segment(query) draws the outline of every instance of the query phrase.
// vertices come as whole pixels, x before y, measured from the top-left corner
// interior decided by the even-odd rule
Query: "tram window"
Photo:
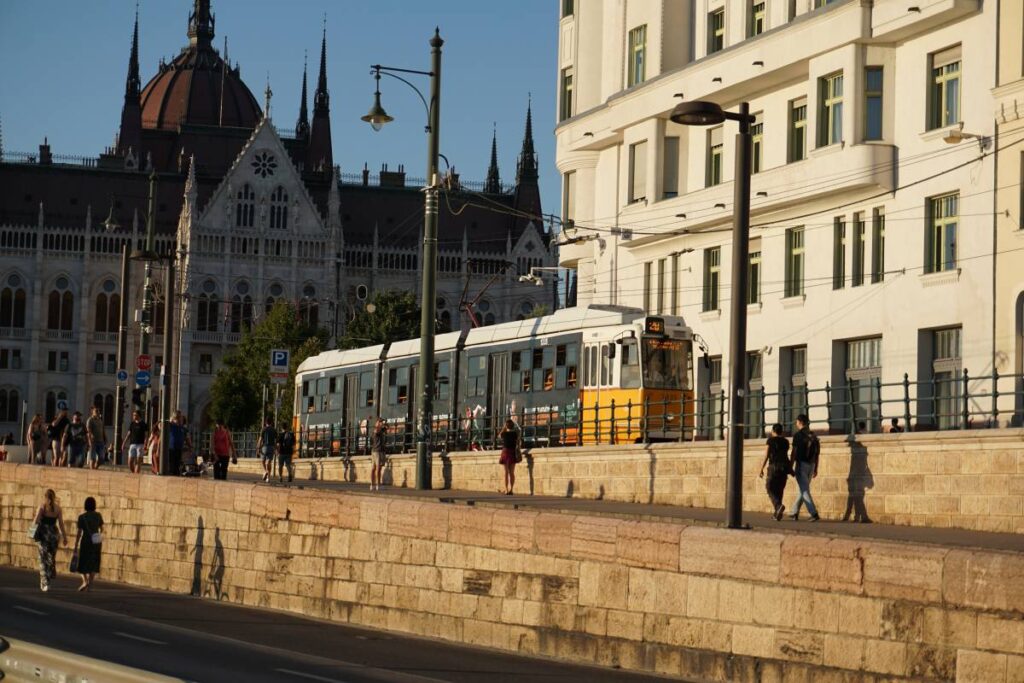
[[[304,397],[309,396],[310,383],[308,380],[303,382],[302,392],[302,396]]]
[[[329,377],[329,386],[328,393],[333,394],[337,392],[336,386],[337,384],[337,377]]]
[[[522,357],[520,352],[513,352],[511,355],[511,372],[517,372],[521,370],[521,361]]]
[[[637,388],[641,387],[640,366],[638,348],[636,340],[626,340],[622,345],[621,356],[620,383],[622,388]]]
[[[611,360],[612,362],[611,347],[607,344],[602,344],[601,349],[601,369],[600,382],[601,386],[607,386],[611,380]]]
[[[395,405],[406,404],[408,400],[408,390],[409,370],[408,366],[403,368],[393,368],[389,369],[389,376],[388,399],[389,405]]]
[[[566,365],[567,346],[563,344],[564,345],[558,345],[555,352],[556,358],[556,366],[560,367]]]
[[[440,361],[435,364],[435,398],[442,400],[448,399],[450,395],[450,361]]]
[[[573,388],[577,387],[577,366],[568,366],[566,370],[567,372],[567,378],[566,383],[569,388]]]
[[[533,371],[532,382],[532,386],[534,390],[539,391],[544,387],[544,369],[541,367],[536,367]]]
[[[374,397],[373,374],[371,371],[363,371],[360,376],[360,390],[362,398],[362,406],[367,407],[374,405]]]
[[[598,385],[598,365],[597,358],[598,350],[597,346],[592,346],[587,350],[586,379],[587,386],[592,387]]]
[[[479,355],[470,357],[469,362],[467,376],[467,396],[481,396],[485,395],[486,383],[486,356]]]
[[[327,378],[318,378],[316,386],[316,392],[318,396],[322,396],[327,394],[327,389],[328,383]]]
[[[532,368],[537,369],[543,367],[544,363],[544,348],[535,348],[532,352]]]
[[[531,370],[527,369],[520,372],[520,377],[518,389],[521,392],[529,392],[531,388]]]

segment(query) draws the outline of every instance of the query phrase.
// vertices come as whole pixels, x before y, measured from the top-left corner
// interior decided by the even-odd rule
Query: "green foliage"
[[[550,308],[545,304],[536,304],[529,313],[524,316],[524,319],[529,319],[542,317],[550,314]]]
[[[421,314],[414,292],[402,291],[381,291],[373,294],[367,302],[368,307],[371,303],[374,309],[371,314],[365,308],[357,310],[354,319],[347,324],[345,334],[338,339],[338,349],[353,349],[420,337]],[[437,321],[435,329],[437,333],[448,332],[448,327]]]
[[[278,414],[279,422],[290,421],[293,413],[295,372],[299,364],[308,357],[321,352],[325,346],[326,333],[301,321],[294,306],[285,302],[279,302],[253,328],[245,333],[240,342],[224,359],[224,365],[217,373],[211,388],[210,415],[212,419],[222,418],[231,429],[246,429],[258,427],[262,409],[262,389],[264,384],[270,385],[269,368],[269,356],[272,349],[288,349],[291,353],[291,364],[289,382],[280,386],[281,408]],[[267,409],[269,414],[273,409],[273,387],[271,387]]]

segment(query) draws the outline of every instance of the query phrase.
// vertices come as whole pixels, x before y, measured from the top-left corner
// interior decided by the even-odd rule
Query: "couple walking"
[[[795,521],[799,518],[801,505],[806,505],[811,521],[816,523],[820,519],[810,491],[811,481],[817,476],[820,448],[819,440],[809,429],[809,421],[806,415],[801,414],[796,419],[797,430],[793,436],[792,450],[790,454],[790,445],[786,438],[782,436],[783,426],[777,423],[772,428],[772,436],[768,439],[765,457],[759,476],[765,479],[765,468],[767,464],[766,488],[774,510],[773,516],[777,521],[781,520],[785,511],[783,496],[788,476],[792,475],[796,478],[799,492],[795,505],[788,517]]]

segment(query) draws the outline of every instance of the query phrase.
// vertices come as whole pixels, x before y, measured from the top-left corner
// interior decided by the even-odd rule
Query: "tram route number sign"
[[[288,383],[290,359],[290,351],[286,349],[274,349],[270,351],[270,367],[269,367],[271,382],[274,384],[284,384]]]
[[[149,354],[139,354],[136,358],[136,369],[140,371],[150,371],[153,366],[153,357]]]

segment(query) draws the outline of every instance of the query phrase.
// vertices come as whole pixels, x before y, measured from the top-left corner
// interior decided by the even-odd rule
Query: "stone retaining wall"
[[[820,473],[812,488],[822,516],[831,519],[866,517],[880,523],[1024,533],[1024,429],[859,436],[855,442],[843,437],[823,437]],[[725,442],[699,442],[695,443],[535,449],[518,468],[517,492],[703,507],[724,507]],[[465,452],[434,458],[433,477],[435,487],[496,492],[503,485],[497,452]],[[298,460],[297,477],[369,482],[369,458]],[[765,453],[763,441],[747,441],[744,469],[744,509],[754,511],[771,511],[758,471]],[[401,486],[411,486],[415,480],[415,458],[411,454],[391,457],[385,481]],[[247,472],[261,471],[258,460],[242,460],[238,467]],[[785,500],[795,500],[796,483],[790,478]]]
[[[716,681],[1024,681],[1024,554],[836,538],[825,535],[724,530],[672,522],[631,521],[582,515],[462,506],[358,494],[4,464],[0,468],[0,563],[35,568],[37,551],[24,534],[44,488],[55,487],[70,520],[86,495],[95,495],[106,522],[102,578],[110,580],[506,650]],[[69,552],[61,550],[60,563],[65,568]]]

